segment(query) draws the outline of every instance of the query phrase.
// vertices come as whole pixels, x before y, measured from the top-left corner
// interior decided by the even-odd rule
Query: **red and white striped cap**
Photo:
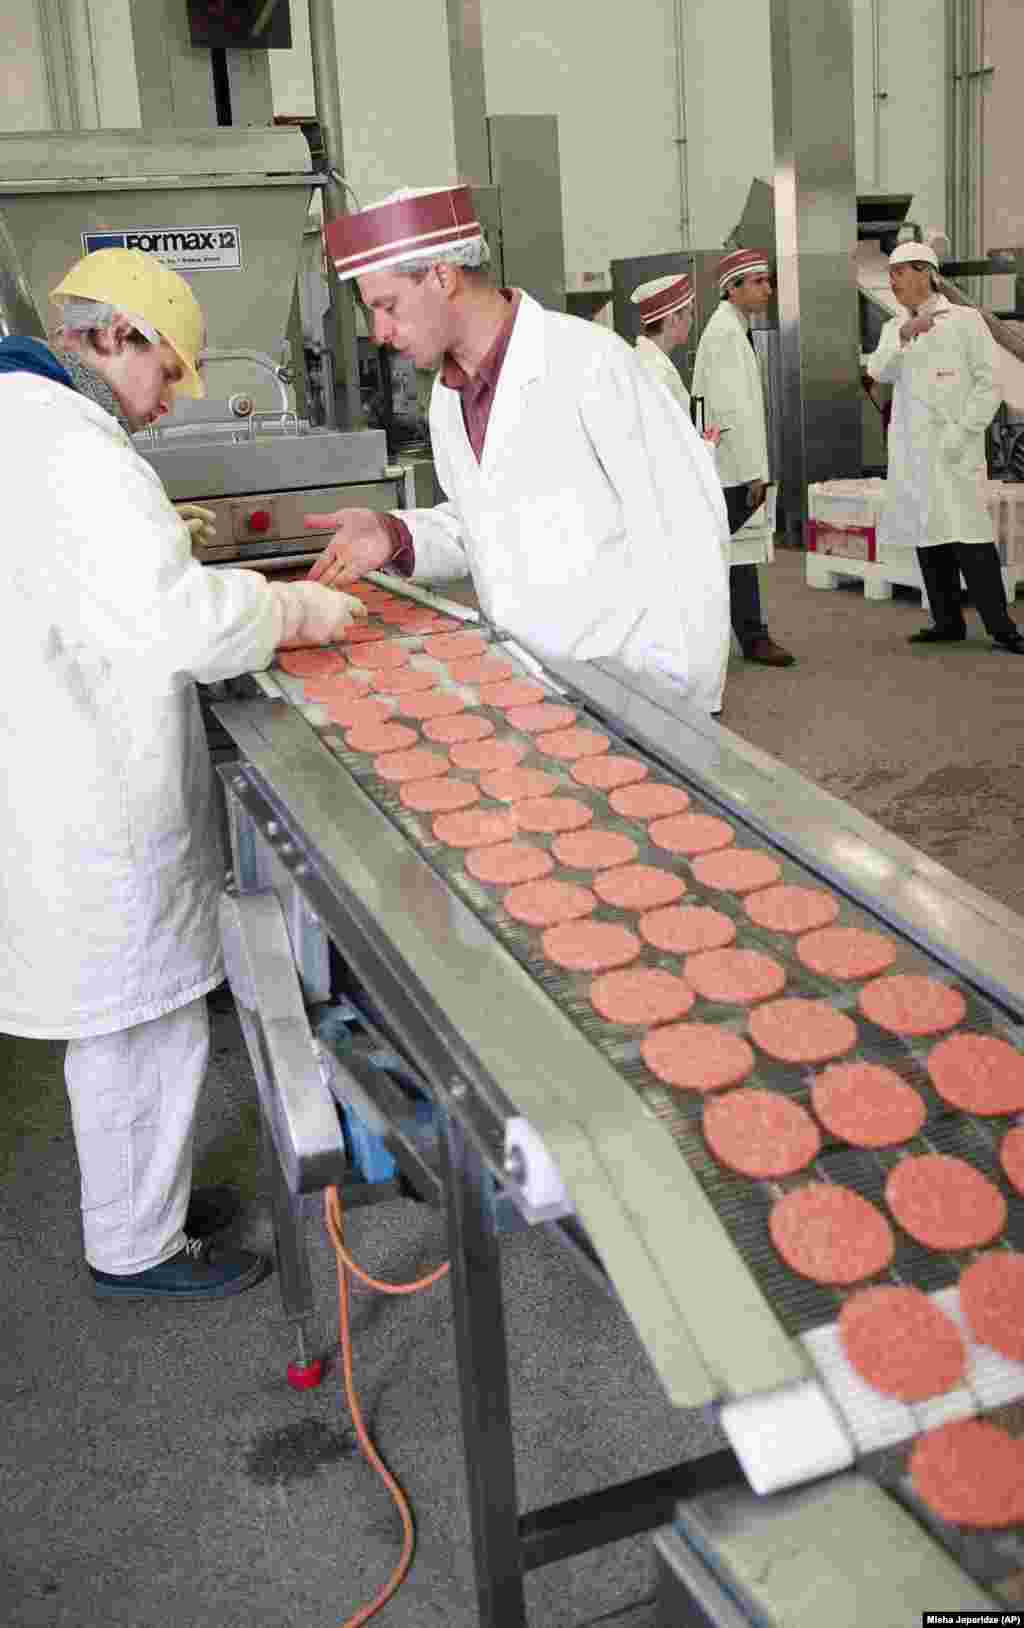
[[[718,267],[718,280],[720,292],[724,292],[730,284],[743,277],[759,273],[767,273],[771,270],[765,252],[755,250],[737,249],[724,256],[720,261]]]
[[[645,327],[693,304],[695,294],[688,274],[661,276],[641,284],[630,295],[630,301],[638,307],[640,322]]]
[[[406,261],[444,259],[446,252],[483,239],[470,188],[464,185],[416,192],[402,191],[374,206],[341,217],[324,226],[324,243],[341,282]]]

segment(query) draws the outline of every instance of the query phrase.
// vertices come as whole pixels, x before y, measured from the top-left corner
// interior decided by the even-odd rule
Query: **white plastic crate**
[[[997,539],[1001,560],[1004,566],[1024,567],[1024,483],[992,482],[989,489],[997,504]]]
[[[813,483],[808,486],[808,520],[805,537],[807,550],[812,553],[874,563],[877,551],[877,525],[885,495],[885,482],[877,477]]]

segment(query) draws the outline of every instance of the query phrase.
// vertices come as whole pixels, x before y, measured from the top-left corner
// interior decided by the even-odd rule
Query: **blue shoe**
[[[108,1273],[89,1267],[97,1297],[156,1298],[171,1300],[224,1298],[241,1292],[261,1281],[270,1270],[270,1262],[252,1251],[225,1247],[212,1240],[189,1239],[181,1251],[166,1261],[138,1273],[123,1275]]]

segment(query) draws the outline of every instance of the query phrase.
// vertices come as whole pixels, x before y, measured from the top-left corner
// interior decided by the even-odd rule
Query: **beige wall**
[[[4,41],[0,69],[0,130],[13,132],[55,128],[136,128],[140,122],[129,0],[6,0],[4,7]]]
[[[1021,68],[1024,63],[1024,9],[1019,0],[986,0],[984,11],[985,32],[983,60],[995,67],[983,87],[983,147],[981,163],[980,212],[983,250],[1024,245],[1024,187],[1021,180],[1021,165],[1024,152],[1024,99],[1021,82]]]

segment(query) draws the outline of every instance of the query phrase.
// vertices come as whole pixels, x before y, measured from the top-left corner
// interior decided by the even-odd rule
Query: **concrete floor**
[[[203,1308],[96,1304],[81,1268],[75,1160],[61,1076],[62,1045],[0,1038],[4,1117],[0,1133],[0,1250],[5,1296],[0,1377],[1,1621],[22,1628],[167,1628],[302,1628],[344,1621],[389,1575],[401,1541],[389,1498],[356,1450],[335,1367],[320,1391],[294,1394],[284,1380],[293,1347],[273,1278],[239,1298]],[[733,665],[723,723],[827,787],[1006,904],[1024,913],[1024,858],[1018,833],[1024,778],[1024,660],[992,652],[974,623],[967,644],[921,651],[904,643],[923,618],[912,597],[876,605],[854,590],[814,593],[803,584],[803,556],[782,552],[761,577],[771,632],[800,658],[791,671]],[[624,1317],[539,1234],[511,1236],[503,1248],[521,1505],[528,1508],[692,1457],[717,1443],[705,1419],[670,1410]],[[448,1296],[444,1285],[410,1300],[356,1299],[354,1329],[358,1387],[377,1442],[410,1493],[419,1530],[411,1578],[377,1620],[391,1628],[473,1628],[476,1618],[464,1499]],[[270,1245],[268,1210],[261,1196],[254,1090],[230,1001],[214,1001],[214,1055],[197,1134],[197,1179],[234,1181],[246,1200],[237,1236],[260,1247]],[[528,1584],[532,1628],[655,1628],[650,1542],[640,1538],[534,1574]],[[396,1200],[350,1214],[352,1253],[372,1273],[401,1280],[423,1273],[444,1255],[442,1218],[413,1202]],[[314,1202],[307,1221],[323,1352],[337,1350],[333,1258]]]

